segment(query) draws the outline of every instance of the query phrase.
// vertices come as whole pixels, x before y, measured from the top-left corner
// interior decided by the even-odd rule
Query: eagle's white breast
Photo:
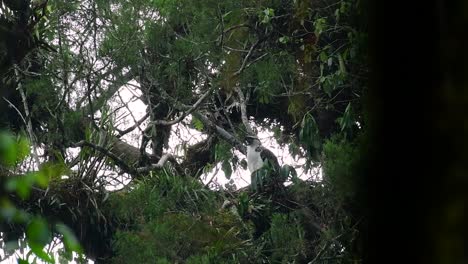
[[[262,159],[260,153],[260,149],[259,151],[255,151],[258,149],[257,146],[253,145],[249,145],[248,147],[247,145],[247,160],[248,168],[251,173],[261,168],[262,167],[264,163]]]

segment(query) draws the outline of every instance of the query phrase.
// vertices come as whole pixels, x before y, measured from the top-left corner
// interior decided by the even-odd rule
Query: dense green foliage
[[[33,253],[40,259],[47,262],[53,262],[53,257],[44,250],[44,246],[51,242],[53,236],[51,231],[62,238],[65,247],[64,254],[69,254],[71,259],[71,252],[83,253],[81,247],[71,229],[62,223],[58,222],[54,223],[49,223],[40,215],[33,214],[21,208],[17,208],[3,193],[0,197],[0,226],[3,230],[4,225],[21,225],[25,226],[25,235],[24,240],[30,249],[30,254]],[[47,187],[49,181],[61,174],[61,167],[48,164],[44,164],[39,171],[31,172],[21,177],[13,175],[6,175],[10,178],[1,178],[0,186],[4,187],[6,194],[15,194],[23,200],[27,199],[31,194],[32,189],[36,187]],[[0,165],[1,173],[7,173],[7,169],[17,167],[29,154],[29,143],[27,139],[21,136],[16,138],[11,134],[4,132],[0,132]],[[22,247],[20,241],[13,241],[5,244],[3,249],[6,253]],[[29,263],[25,259],[18,259],[18,263]]]
[[[12,43],[0,40],[1,94],[9,105],[0,104],[0,128],[11,130],[22,137],[0,134],[0,187],[9,192],[5,199],[17,212],[30,211],[42,216],[29,221],[19,221],[3,216],[0,220],[12,225],[1,226],[6,238],[14,240],[25,231],[33,253],[45,261],[53,261],[43,248],[57,234],[67,246],[65,261],[72,259],[69,250],[83,252],[98,263],[347,263],[362,261],[361,229],[365,220],[357,189],[361,180],[366,124],[362,99],[366,92],[367,69],[366,58],[366,26],[362,19],[361,2],[354,0],[261,0],[257,1],[173,0],[50,0],[40,4],[22,0],[23,5],[19,11],[10,1],[1,1],[1,23],[18,25],[12,32],[0,28],[0,34],[12,34],[21,29],[30,42],[8,38],[22,43],[21,54],[9,55]],[[274,140],[294,157],[303,159],[305,163],[295,168],[291,163],[274,169],[271,162],[252,174],[250,186],[238,190],[231,178],[238,168],[246,168],[244,138],[261,130],[273,132]],[[219,168],[231,182],[223,187],[202,183],[202,174]],[[205,136],[198,143],[180,138],[188,128],[193,128]],[[139,101],[145,108],[145,117],[136,118],[129,101]],[[321,177],[300,180],[296,168],[308,175],[323,168]],[[120,89],[132,87],[133,98],[121,98]],[[177,150],[171,153],[169,141],[179,137]],[[130,125],[121,120],[130,116],[133,121]],[[47,224],[66,223],[52,229]],[[73,232],[83,247],[78,247]]]
[[[325,143],[323,152],[324,156],[324,170],[325,178],[336,191],[336,194],[344,201],[349,201],[355,198],[356,185],[359,184],[359,179],[361,171],[358,171],[361,161],[361,150],[355,142],[351,142],[335,137]]]
[[[243,247],[240,232],[242,227],[240,220],[228,212],[218,211],[220,206],[213,192],[191,179],[183,179],[168,175],[161,175],[144,181],[130,187],[131,191],[118,194],[111,198],[112,210],[124,224],[116,234],[114,243],[117,253],[115,259],[117,263],[130,263],[134,261],[144,262],[149,259],[153,259],[158,263],[188,261],[188,263],[198,263],[204,258],[214,263],[232,254]]]
[[[113,242],[116,251],[115,262],[120,263],[146,262],[150,259],[158,263],[301,263],[314,257],[328,259],[333,263],[347,263],[353,259],[351,253],[344,249],[353,245],[353,241],[357,236],[356,222],[347,215],[339,199],[331,199],[331,191],[322,184],[314,184],[312,188],[308,183],[300,181],[291,186],[291,193],[304,203],[302,207],[284,212],[271,212],[271,224],[270,229],[257,239],[253,239],[254,227],[251,218],[255,213],[264,210],[265,204],[251,200],[245,201],[247,196],[241,194],[231,207],[222,209],[221,204],[226,197],[221,193],[215,193],[189,178],[185,179],[166,174],[161,174],[137,183],[126,190],[113,195],[108,210],[113,211],[121,222]]]

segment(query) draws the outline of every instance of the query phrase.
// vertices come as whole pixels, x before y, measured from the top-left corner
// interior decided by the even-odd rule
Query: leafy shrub
[[[146,263],[150,260],[159,263],[173,263],[177,262],[196,263],[220,263],[234,259],[233,255],[247,243],[241,237],[242,227],[237,216],[228,211],[220,211],[214,208],[219,205],[214,192],[210,191],[195,180],[164,174],[152,178],[135,186],[132,191],[124,195],[118,195],[112,198],[112,204],[122,222],[131,223],[130,225],[122,225],[116,234],[114,241],[114,248],[116,255],[114,259],[115,263]]]
[[[304,231],[300,223],[295,218],[282,214],[274,214],[272,218],[271,228],[268,234],[269,242],[271,253],[270,261],[273,263],[293,263],[299,261],[301,257],[305,255],[305,246],[306,242],[304,236]]]
[[[347,200],[354,198],[356,194],[356,185],[358,182],[357,177],[359,177],[358,172],[358,166],[360,165],[361,157],[361,153],[358,147],[355,143],[344,140],[337,136],[335,136],[325,142],[323,150],[324,156],[323,169],[324,175],[324,179],[329,182],[336,191],[340,198]]]

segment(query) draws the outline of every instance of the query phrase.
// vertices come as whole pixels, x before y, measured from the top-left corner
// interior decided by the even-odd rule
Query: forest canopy
[[[19,1],[2,0],[0,8],[0,157],[0,245],[8,245],[5,257],[16,254],[14,249],[27,248],[31,253],[20,263],[29,263],[34,256],[45,262],[93,261],[100,263],[359,263],[364,257],[361,231],[367,222],[362,203],[363,166],[367,147],[367,115],[364,104],[369,70],[367,60],[367,19],[360,0],[291,1],[281,0],[240,1],[104,0],[67,1],[63,0]],[[219,167],[228,180],[235,171],[246,168],[247,138],[259,136],[259,131],[270,131],[276,144],[291,156],[306,160],[299,168],[282,162],[278,165],[268,162],[250,175],[250,185],[241,188],[232,182],[224,186],[204,182],[204,176]],[[65,246],[58,256],[43,248],[56,238]],[[318,167],[323,173],[322,178],[299,178],[296,169],[309,173]],[[201,136],[195,141],[182,136],[196,130]],[[177,152],[169,145],[175,137],[179,146]],[[143,109],[131,108],[135,100],[144,105]],[[122,97],[122,88],[134,92]]]

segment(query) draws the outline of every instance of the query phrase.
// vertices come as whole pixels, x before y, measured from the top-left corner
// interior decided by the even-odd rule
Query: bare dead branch
[[[247,62],[251,56],[255,48],[259,45],[260,41],[260,39],[256,39],[258,40],[252,45],[247,54],[244,58],[241,66],[238,71],[235,72],[232,76],[234,77],[240,75],[245,68]]]
[[[149,166],[137,168],[137,172],[140,173],[146,173],[152,170],[155,170],[162,169],[167,161],[171,161],[175,162],[175,159],[173,155],[169,153],[165,153],[156,164],[152,164]]]
[[[119,134],[119,138],[132,131],[142,124],[149,116],[149,113],[146,113],[141,119],[135,122],[135,124],[124,130],[115,129],[117,130]]]

